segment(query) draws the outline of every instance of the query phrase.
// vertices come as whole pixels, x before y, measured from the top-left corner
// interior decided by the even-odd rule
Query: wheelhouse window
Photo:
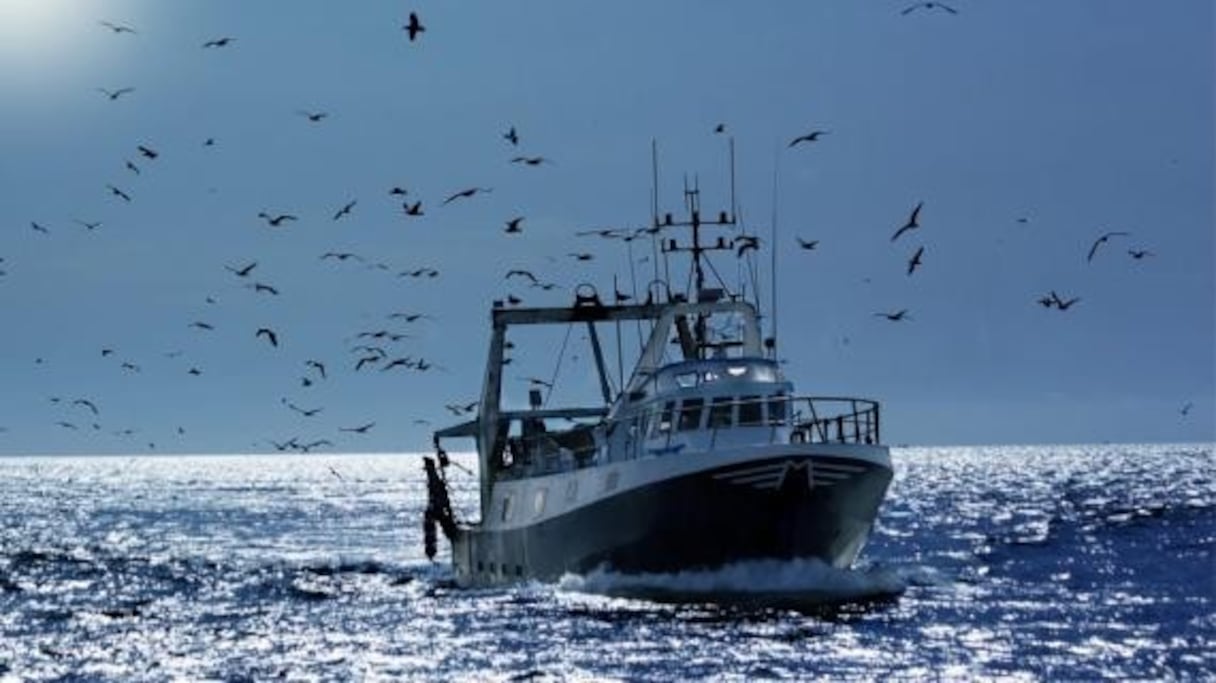
[[[763,404],[760,396],[743,396],[740,401],[738,423],[741,426],[753,426],[763,424]]]
[[[712,429],[732,427],[733,417],[734,402],[733,397],[727,396],[713,397],[709,412],[707,428]]]
[[[695,430],[699,428],[704,404],[704,400],[700,398],[688,398],[683,401],[679,415],[678,430],[683,431]]]
[[[778,394],[771,397],[768,402],[767,417],[769,425],[785,425],[787,417],[787,397],[783,394]]]
[[[675,406],[675,402],[666,402],[656,418],[653,422],[653,428],[652,435],[664,434],[671,431],[673,417]]]

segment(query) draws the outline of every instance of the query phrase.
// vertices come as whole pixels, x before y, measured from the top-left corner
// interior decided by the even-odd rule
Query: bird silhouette
[[[1179,411],[1182,416],[1185,417],[1189,415],[1189,413],[1193,407],[1193,402],[1187,402]]]
[[[879,312],[873,314],[876,316],[885,318],[890,321],[895,322],[906,320],[911,320],[910,316],[907,309],[902,309],[893,313]]]
[[[912,275],[916,268],[923,264],[921,258],[924,252],[924,246],[920,246],[909,261],[907,269],[907,275]]]
[[[271,345],[274,347],[278,347],[278,336],[274,331],[268,328],[263,327],[256,329],[255,337],[260,337],[265,336]]]
[[[420,216],[424,215],[421,199],[413,204],[403,203],[403,207],[405,215],[410,216]]]
[[[112,185],[108,184],[106,186],[109,190],[111,194],[122,199],[126,202],[131,202],[131,197],[127,193],[116,187]]]
[[[1147,250],[1143,250],[1129,249],[1128,253],[1132,258],[1136,260],[1140,260],[1147,256],[1155,256],[1152,252]]]
[[[389,191],[389,196],[405,196],[408,194],[408,190],[399,186],[393,186]]]
[[[270,285],[260,282],[255,282],[246,286],[252,289],[257,293],[266,293],[277,296],[279,293],[278,289]]]
[[[141,174],[140,168],[135,164],[129,160],[125,160],[125,167],[137,175]]]
[[[551,160],[541,156],[528,157],[522,156],[512,158],[511,163],[520,163],[532,166],[536,166],[545,163],[553,163]]]
[[[816,130],[809,133],[796,137],[788,144],[787,148],[791,148],[803,142],[816,142],[822,135],[830,133],[828,131],[820,130]]]
[[[407,356],[405,357],[397,358],[392,360],[380,369],[383,372],[388,371],[394,368],[399,367],[411,368],[415,366],[415,362],[411,357]]]
[[[409,23],[402,27],[402,29],[408,32],[408,37],[411,42],[415,41],[418,34],[426,31],[426,28],[421,23],[416,13],[412,11],[409,15]]]
[[[725,133],[726,127],[724,123],[719,123],[714,127],[713,132],[717,134]]]
[[[305,364],[309,367],[316,369],[320,375],[322,379],[326,379],[326,369],[324,364],[318,361],[314,360],[306,360]]]
[[[522,232],[521,224],[525,217],[516,217],[506,221],[506,226],[503,232],[510,234],[516,234]]]
[[[279,214],[273,216],[265,212],[259,212],[258,216],[262,218],[272,227],[279,227],[284,221],[297,221],[298,219],[295,215],[287,214]]]
[[[592,253],[586,252],[580,252],[578,253],[568,253],[568,257],[569,256],[579,261],[588,261],[593,260],[594,256]]]
[[[93,402],[87,399],[80,398],[72,401],[72,405],[77,405],[85,407],[91,411],[93,415],[99,415],[99,409]]]
[[[513,146],[517,146],[519,142],[519,138],[515,127],[511,126],[509,130],[501,136]]]
[[[323,111],[313,112],[302,110],[297,110],[298,114],[305,117],[310,122],[317,123],[328,117],[328,113]]]
[[[472,187],[467,189],[457,192],[447,197],[442,203],[442,205],[446,205],[458,199],[465,199],[470,198],[479,193],[487,193],[492,192],[492,188]]]
[[[759,238],[751,235],[742,235],[734,239],[732,246],[735,247],[737,257],[742,257],[747,251],[754,251],[759,249]]]
[[[114,90],[110,90],[103,88],[97,88],[98,91],[106,95],[111,101],[115,101],[121,96],[135,91],[135,88],[131,87],[125,87]]]
[[[1067,310],[1072,306],[1080,301],[1080,297],[1074,297],[1063,301],[1053,289],[1050,294],[1054,304],[1058,310],[1063,311]]]
[[[923,200],[914,207],[906,223],[895,232],[891,238],[891,241],[895,241],[908,230],[919,228],[919,215],[923,205]]]
[[[31,229],[37,232],[40,232],[44,234],[50,234],[49,229],[34,221],[30,222]]]
[[[225,265],[225,268],[239,277],[243,278],[248,276],[255,267],[259,264],[256,260],[248,264],[238,268],[233,266]]]
[[[1118,236],[1127,236],[1131,233],[1120,231],[1114,231],[1110,232],[1107,232],[1098,237],[1091,246],[1087,255],[1087,262],[1092,262],[1093,259],[1099,247],[1100,246],[1108,241],[1111,237]]]
[[[204,322],[198,321],[193,322],[188,326],[200,329],[210,331],[215,329],[211,324]]]
[[[97,22],[101,25],[110,29],[114,34],[128,33],[135,34],[138,32],[128,26],[115,24],[105,20]]]
[[[907,7],[901,11],[901,15],[906,15],[918,9],[924,9],[928,10],[939,9],[951,14],[958,14],[957,10],[940,2],[920,2]]]
[[[349,215],[357,203],[356,199],[348,202],[333,215],[333,220],[336,221],[345,216]]]
[[[281,403],[286,406],[291,410],[305,417],[312,417],[323,411],[323,408],[305,409],[298,406],[285,398],[281,398]]]
[[[144,145],[138,145],[137,149],[141,155],[150,160],[154,160],[160,155],[157,151],[151,148]]]
[[[816,249],[817,245],[819,244],[819,240],[805,240],[800,237],[795,237],[800,247],[805,250],[812,250]]]
[[[533,273],[527,270],[519,269],[512,269],[507,272],[504,279],[509,279],[516,276],[525,278],[529,280],[534,284],[538,282],[538,280]]]
[[[393,313],[388,316],[389,319],[400,319],[407,323],[411,323],[421,319],[433,320],[434,318],[430,315],[419,313],[408,313],[396,312],[398,313]]]
[[[204,48],[214,48],[225,47],[236,40],[235,38],[229,37],[221,37],[223,38],[214,39],[206,41],[202,46]]]

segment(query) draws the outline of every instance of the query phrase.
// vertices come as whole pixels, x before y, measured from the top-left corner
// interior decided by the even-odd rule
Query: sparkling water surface
[[[871,541],[855,571],[841,573],[811,562],[761,562],[678,576],[626,577],[605,573],[492,590],[455,589],[445,562],[430,564],[423,555],[421,525],[426,490],[418,455],[0,458],[0,680],[406,680],[969,679],[1201,679],[1216,676],[1216,475],[1211,444],[893,449],[896,477]],[[468,475],[452,472],[457,513],[474,516],[477,483]],[[846,602],[824,607],[825,596]]]

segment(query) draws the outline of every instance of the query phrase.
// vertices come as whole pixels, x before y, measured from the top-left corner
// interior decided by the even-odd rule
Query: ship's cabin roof
[[[633,390],[628,395],[628,403],[636,403],[666,395],[693,392],[714,394],[733,391],[743,386],[786,384],[778,365],[774,361],[762,358],[737,357],[682,361],[663,366],[642,381],[635,381]]]

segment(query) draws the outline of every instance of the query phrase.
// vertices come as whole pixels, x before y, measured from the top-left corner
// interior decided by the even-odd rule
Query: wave
[[[901,595],[911,584],[920,581],[913,574],[892,568],[838,569],[815,559],[758,560],[735,563],[716,569],[692,570],[666,574],[619,574],[603,567],[585,575],[566,574],[559,582],[559,589],[615,597],[677,603],[709,603],[750,607],[767,607],[801,609],[856,603],[888,601]]]

